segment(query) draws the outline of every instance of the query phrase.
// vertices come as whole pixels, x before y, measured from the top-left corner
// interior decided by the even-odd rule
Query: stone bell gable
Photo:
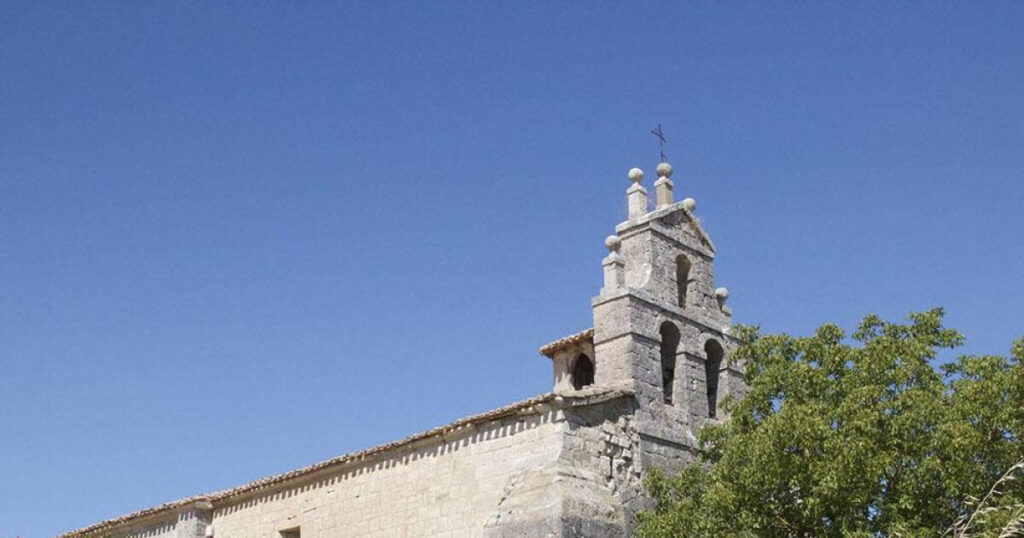
[[[629,170],[628,215],[605,241],[608,252],[602,263],[604,283],[592,303],[594,327],[560,339],[539,349],[552,363],[553,391],[402,439],[229,489],[193,496],[91,525],[64,536],[130,538],[490,537],[541,537],[608,538],[630,536],[637,512],[652,505],[643,488],[643,477],[652,467],[674,471],[695,460],[695,434],[704,423],[726,419],[720,406],[724,397],[743,395],[742,365],[729,364],[724,357],[738,344],[731,334],[727,289],[714,286],[713,271],[716,249],[696,214],[693,199],[674,202],[671,165],[659,164],[653,209],[639,169]]]
[[[741,365],[728,363],[724,358],[738,343],[730,333],[731,310],[726,304],[728,289],[714,286],[713,271],[716,248],[696,215],[696,202],[691,198],[675,203],[671,164],[663,162],[657,168],[654,210],[643,182],[644,173],[635,167],[627,174],[632,184],[626,192],[628,216],[604,242],[610,254],[603,260],[604,286],[592,301],[594,328],[542,348],[542,354],[552,357],[555,368],[555,391],[584,386],[573,375],[578,369],[598,386],[627,382],[634,389],[637,402],[636,425],[643,441],[641,455],[647,465],[676,469],[692,460],[695,433],[705,422],[725,419],[721,404],[726,396],[742,397],[744,389]]]

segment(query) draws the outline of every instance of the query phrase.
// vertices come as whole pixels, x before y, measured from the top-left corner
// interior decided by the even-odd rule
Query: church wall
[[[578,476],[585,485],[576,488],[563,515],[567,521],[582,521],[581,533],[566,532],[564,536],[627,536],[633,524],[635,512],[648,506],[643,487],[643,466],[641,460],[641,439],[635,427],[634,417],[637,407],[633,397],[575,409],[566,412],[568,427],[561,462],[573,476]],[[585,528],[588,523],[601,526],[597,528]]]
[[[375,460],[319,474],[308,480],[224,506],[219,503],[213,514],[212,533],[219,538],[264,538],[280,536],[280,531],[299,526],[302,538],[334,536],[487,536],[487,529],[500,527],[504,516],[500,508],[517,482],[529,482],[531,473],[539,473],[556,462],[560,453],[565,422],[557,419],[557,412],[548,411],[537,415],[509,418],[477,426],[473,432],[439,442],[431,440],[384,454]],[[554,518],[557,507],[529,501],[538,518]],[[525,514],[515,514],[521,521]]]
[[[643,508],[641,442],[633,420],[637,407],[632,391],[624,384],[617,386],[589,388],[561,396],[545,396],[546,402],[503,410],[493,418],[467,422],[395,444],[281,480],[274,477],[241,487],[238,493],[211,493],[148,509],[102,528],[71,533],[66,536],[118,538],[272,538],[356,536],[477,536],[495,538],[530,536],[607,538],[628,536],[636,509]]]

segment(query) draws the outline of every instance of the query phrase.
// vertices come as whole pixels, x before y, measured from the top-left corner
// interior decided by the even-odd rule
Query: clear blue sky
[[[652,179],[658,149],[648,131],[660,121],[667,132],[678,194],[692,197],[718,248],[717,283],[730,287],[736,321],[803,335],[825,320],[851,327],[866,312],[898,319],[910,311],[944,305],[948,323],[967,334],[967,353],[1004,353],[1024,328],[1024,4],[1018,2],[605,4],[533,3],[87,3],[3,2],[0,19],[0,536],[45,536],[183,496],[230,486],[386,441],[549,390],[550,366],[536,351],[546,341],[591,326],[589,301],[601,285],[602,240],[623,217],[627,169],[640,165]]]

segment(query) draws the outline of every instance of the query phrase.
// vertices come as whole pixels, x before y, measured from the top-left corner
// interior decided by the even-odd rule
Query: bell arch
[[[595,370],[593,361],[584,353],[580,353],[575,359],[571,371],[571,379],[572,385],[575,390],[579,390],[594,383]]]
[[[680,331],[674,323],[667,321],[660,326],[659,332],[661,337],[660,350],[662,378],[663,401],[667,405],[674,405],[674,396],[676,361],[680,339]]]
[[[709,339],[704,343],[705,358],[705,372],[708,418],[716,418],[718,411],[718,403],[719,383],[721,374],[724,355],[724,350],[721,344],[715,339]]]
[[[676,258],[675,265],[676,271],[677,303],[680,308],[685,308],[687,304],[687,298],[690,275],[692,265],[689,259],[684,255],[680,255]]]

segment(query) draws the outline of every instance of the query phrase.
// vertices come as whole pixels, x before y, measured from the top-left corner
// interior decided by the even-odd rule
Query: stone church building
[[[70,537],[206,538],[417,537],[628,537],[636,512],[651,505],[642,488],[642,478],[651,467],[674,471],[694,460],[695,434],[704,423],[724,419],[719,403],[727,396],[743,396],[742,368],[723,359],[738,342],[731,336],[727,289],[713,286],[714,245],[696,216],[694,200],[673,201],[672,166],[661,162],[651,202],[640,169],[629,170],[628,216],[604,242],[609,252],[603,260],[604,285],[591,301],[594,327],[542,346],[540,354],[552,361],[553,392],[472,416],[396,441],[225,490],[193,496],[103,522],[63,535]]]

